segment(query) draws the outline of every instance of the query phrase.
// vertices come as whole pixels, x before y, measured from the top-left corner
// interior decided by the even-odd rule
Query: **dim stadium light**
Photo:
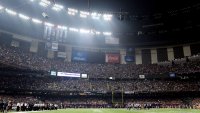
[[[64,6],[57,4],[56,4],[53,6],[61,9],[65,8],[64,7]]]
[[[48,5],[42,2],[41,2],[38,4],[44,7],[47,7]]]
[[[89,12],[81,11],[80,12],[80,17],[82,18],[86,18],[91,14]]]
[[[52,8],[53,10],[58,11],[62,10],[64,7],[61,5],[55,4]]]
[[[103,35],[107,36],[111,36],[113,34],[110,32],[103,32]]]
[[[99,20],[101,16],[102,15],[95,12],[94,11],[91,15],[93,20],[94,19]]]
[[[87,15],[80,14],[80,17],[83,18],[87,18]]]
[[[102,33],[98,31],[97,31],[94,29],[92,29],[90,33],[94,35],[100,35]]]
[[[104,20],[109,21],[112,19],[112,15],[108,14],[104,14],[103,16]]]
[[[31,18],[27,16],[22,14],[19,14],[19,17],[25,20],[29,20]]]
[[[89,12],[81,11],[80,10],[80,14],[86,15],[90,15],[90,13]]]
[[[78,10],[76,9],[68,8],[68,12],[69,11],[73,12],[78,13]]]
[[[76,14],[73,12],[68,11],[68,14],[74,16]]]
[[[18,14],[14,11],[6,8],[5,10],[8,14],[13,15],[14,15],[14,16]]]
[[[76,32],[80,31],[79,30],[75,28],[69,28],[69,31]]]
[[[78,10],[70,8],[68,8],[68,13],[69,15],[73,15],[73,16],[77,14],[78,12]]]
[[[57,28],[60,29],[67,30],[67,27],[66,26],[62,26],[58,25]]]
[[[90,33],[90,30],[86,29],[80,29],[80,33],[86,34]]]
[[[45,25],[50,27],[54,27],[54,24],[46,22],[45,21]]]
[[[42,1],[38,4],[44,7],[46,7],[52,4],[51,3],[51,2],[47,0],[40,0]]]
[[[39,24],[43,23],[42,22],[42,21],[34,18],[33,17],[32,22]]]
[[[0,5],[0,10],[4,9],[4,7]]]
[[[95,32],[96,35],[100,35],[102,33],[98,31]]]

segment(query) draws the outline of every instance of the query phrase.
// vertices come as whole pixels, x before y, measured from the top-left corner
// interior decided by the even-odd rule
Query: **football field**
[[[39,113],[200,113],[200,110],[196,109],[158,109],[142,110],[135,110],[131,109],[133,110],[119,109],[63,109],[65,110],[60,110],[44,111],[39,111],[35,112],[37,111],[29,112],[11,112],[14,113],[36,113],[34,112]]]

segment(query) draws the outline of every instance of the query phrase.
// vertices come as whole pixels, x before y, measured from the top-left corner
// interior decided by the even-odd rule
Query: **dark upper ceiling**
[[[157,13],[161,13],[169,11],[183,8],[189,6],[199,3],[199,0],[52,0],[50,1],[55,1],[56,3],[61,4],[66,7],[72,7],[81,10],[87,10],[89,9],[88,6],[90,6],[90,9],[96,11],[105,12],[107,11],[112,12],[118,12],[122,11],[124,12],[128,12],[134,15],[145,15]],[[0,0],[0,3],[11,5],[16,9],[21,8],[26,5],[28,0]],[[89,3],[91,5],[88,5],[88,1]]]
[[[125,19],[121,21],[118,18],[119,15],[117,14],[109,26],[100,26],[99,23],[94,23],[82,21],[77,22],[74,18],[70,18],[66,15],[62,15],[63,11],[60,15],[56,15],[54,11],[38,7],[34,5],[26,0],[0,0],[0,4],[26,14],[33,17],[41,18],[41,12],[45,11],[51,15],[50,21],[60,24],[64,24],[78,27],[81,26],[86,27],[84,26],[89,26],[89,28],[94,27],[100,28],[104,30],[108,30],[112,31],[115,36],[121,38],[121,42],[124,44],[145,44],[146,41],[149,44],[156,44],[153,42],[158,42],[159,44],[168,43],[177,43],[177,41],[181,41],[188,42],[188,40],[196,41],[196,39],[199,41],[196,37],[200,28],[199,16],[198,16],[200,12],[199,7],[194,9],[190,7],[192,6],[199,5],[200,1],[198,0],[55,0],[56,3],[61,4],[67,8],[75,8],[81,10],[87,10],[103,12],[129,12],[125,14]],[[192,10],[189,10],[193,13],[188,13],[182,14],[181,10],[189,6]],[[161,14],[161,16],[155,17],[151,16],[155,14]],[[174,17],[174,11],[175,11],[178,10],[178,17],[176,13]],[[142,35],[138,35],[138,31],[142,31]],[[83,22],[85,24],[79,24]],[[173,12],[172,14],[168,12]],[[157,26],[150,26],[155,25]]]
[[[65,6],[73,7],[81,9],[88,9],[88,1],[89,1],[91,10],[108,11],[117,12],[121,10],[125,12],[128,12],[136,15],[139,14],[145,15],[147,14],[160,13],[172,10],[174,10],[186,7],[200,2],[198,1],[200,0],[55,0],[56,2],[65,4]]]

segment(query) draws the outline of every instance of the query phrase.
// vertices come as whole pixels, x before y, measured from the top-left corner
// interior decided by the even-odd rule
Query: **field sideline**
[[[35,112],[37,111],[29,112],[9,112],[12,113],[200,113],[200,110],[196,109],[158,109],[142,110],[129,110],[131,111],[124,109],[61,109],[63,110],[59,110],[45,111],[41,111]]]

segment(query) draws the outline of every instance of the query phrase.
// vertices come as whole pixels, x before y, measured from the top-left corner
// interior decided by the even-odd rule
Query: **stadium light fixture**
[[[90,15],[90,13],[89,12],[81,11],[80,10],[80,14],[86,15]]]
[[[113,34],[110,32],[103,32],[103,35],[107,36],[111,36]]]
[[[90,13],[89,12],[81,11],[80,12],[80,17],[83,18],[88,18],[86,17],[90,15]]]
[[[62,26],[58,25],[57,28],[60,29],[67,30],[67,27],[66,26]]]
[[[56,7],[52,7],[52,9],[56,11],[59,11],[62,10]]]
[[[91,15],[93,20],[94,19],[99,20],[101,16],[102,15],[95,12],[94,11]]]
[[[77,14],[78,12],[78,10],[70,8],[68,8],[68,13],[69,15],[73,15],[73,16]]]
[[[25,20],[29,20],[31,18],[27,16],[22,14],[19,14],[19,17]]]
[[[74,16],[75,14],[75,13],[68,11],[68,14]]]
[[[4,7],[0,5],[0,10],[4,9]]]
[[[86,29],[80,29],[80,33],[86,34],[90,33],[90,30]]]
[[[48,5],[42,2],[41,2],[38,4],[44,7],[47,7]]]
[[[14,11],[6,8],[7,9],[5,9],[8,14],[13,15],[14,15],[14,16],[18,14]]]
[[[39,24],[43,23],[41,22],[43,21],[33,18],[32,17],[32,22]]]
[[[51,4],[50,0],[42,0],[40,1],[47,4]]]
[[[76,32],[80,31],[79,30],[75,28],[69,28],[69,31]]]
[[[38,4],[44,7],[46,7],[50,5],[52,3],[50,1],[46,0],[40,0],[42,1]]]
[[[64,7],[61,5],[55,4],[52,8],[53,10],[58,11],[62,10]]]
[[[91,29],[90,33],[93,35],[100,35],[101,33],[101,32],[94,30],[96,29]]]
[[[54,27],[54,24],[46,22],[44,23],[46,26],[53,27]]]
[[[56,4],[53,6],[61,9],[65,8],[64,7],[64,6],[57,4]]]
[[[80,14],[80,17],[83,18],[87,18],[87,15]]]
[[[104,20],[109,21],[112,19],[112,15],[108,14],[104,14],[103,16]]]
[[[96,35],[100,35],[102,33],[98,31],[95,32]]]
[[[68,8],[68,12],[69,11],[73,12],[78,13],[78,10],[70,8]]]

